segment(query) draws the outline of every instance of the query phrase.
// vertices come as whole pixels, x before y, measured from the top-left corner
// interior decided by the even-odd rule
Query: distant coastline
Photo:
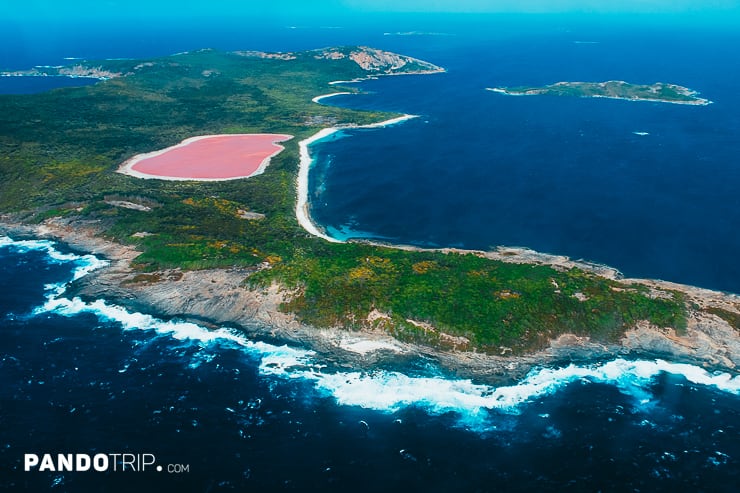
[[[38,66],[29,70],[0,72],[0,77],[52,77],[83,78],[96,79],[102,81],[120,77],[126,74],[105,69],[100,66],[96,67],[90,67],[80,64],[72,66]]]

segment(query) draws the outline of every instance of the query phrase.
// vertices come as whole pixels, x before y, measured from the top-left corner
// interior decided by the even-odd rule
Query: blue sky
[[[434,11],[440,12],[545,13],[589,12],[598,13],[671,13],[738,9],[740,4],[739,0],[708,0],[704,1],[690,0],[492,0],[347,0],[342,3],[351,8],[361,10],[398,12],[407,11],[415,12]]]
[[[689,13],[726,13],[730,11],[740,12],[740,0],[499,0],[262,0],[258,2],[249,0],[163,0],[29,0],[13,1],[3,0],[3,17],[32,19],[37,18],[84,18],[130,16],[198,16],[210,12],[241,16],[260,15],[277,16],[350,15],[354,13],[433,12],[509,13],[642,13],[666,14]]]

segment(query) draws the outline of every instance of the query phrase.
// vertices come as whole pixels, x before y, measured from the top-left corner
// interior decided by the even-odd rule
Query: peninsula
[[[508,95],[521,96],[540,95],[571,96],[591,98],[601,98],[618,99],[634,101],[646,101],[693,105],[709,105],[711,101],[698,97],[698,92],[679,85],[658,82],[650,85],[634,84],[623,81],[611,80],[604,82],[558,82],[550,85],[538,87],[530,86],[503,88],[487,88],[487,90]]]
[[[524,360],[530,367],[553,358],[569,358],[582,349],[601,354],[650,353],[726,368],[740,366],[740,299],[736,296],[656,281],[623,278],[613,269],[521,249],[503,248],[489,252],[326,241],[320,228],[310,222],[310,205],[305,187],[312,143],[341,128],[398,124],[411,117],[386,112],[358,111],[315,103],[321,94],[358,91],[335,82],[382,76],[440,73],[443,69],[425,61],[372,48],[355,46],[286,53],[200,51],[147,60],[81,61],[77,65],[116,75],[95,85],[20,96],[0,95],[0,234],[49,235],[111,259],[113,265],[82,279],[72,289],[80,296],[103,297],[125,305],[169,315],[254,327],[311,342],[329,330],[382,341],[375,345],[336,343],[335,348],[385,349],[403,343],[440,358],[449,356],[456,371],[467,363],[483,361],[486,368],[495,357],[503,370]],[[191,142],[195,136],[256,135],[279,135],[285,150],[274,154],[268,145],[269,166],[222,181],[144,179],[115,172],[132,159]]]

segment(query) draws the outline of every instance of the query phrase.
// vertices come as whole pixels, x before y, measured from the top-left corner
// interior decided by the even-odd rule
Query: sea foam
[[[694,384],[711,387],[723,392],[740,395],[740,376],[733,376],[728,373],[712,373],[694,365],[657,360],[630,360],[619,358],[608,362],[552,368],[535,368],[525,378],[513,385],[495,387],[465,379],[450,379],[438,375],[410,376],[398,371],[326,371],[317,352],[251,340],[245,334],[228,327],[211,330],[194,323],[175,320],[163,320],[147,314],[132,312],[103,300],[87,302],[76,297],[71,299],[64,297],[64,287],[49,286],[45,303],[33,311],[35,315],[51,313],[69,317],[84,313],[94,314],[101,320],[118,323],[125,330],[144,330],[180,341],[189,341],[214,351],[228,349],[241,351],[258,360],[259,373],[266,377],[311,382],[319,393],[333,399],[339,404],[392,413],[408,407],[417,407],[433,415],[456,413],[464,425],[479,430],[486,429],[490,412],[518,413],[522,405],[553,393],[575,382],[609,384],[633,398],[638,409],[656,400],[650,390],[657,377],[664,373],[679,375]],[[14,241],[0,236],[0,247],[11,246],[21,250],[45,250],[53,262],[72,262],[77,265],[73,276],[82,276],[106,264],[92,255],[64,254],[55,249],[53,243],[45,241]]]

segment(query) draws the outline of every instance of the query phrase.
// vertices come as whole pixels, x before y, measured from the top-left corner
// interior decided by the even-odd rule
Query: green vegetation
[[[295,293],[284,308],[315,325],[383,329],[400,338],[435,345],[501,352],[503,345],[517,352],[542,347],[549,340],[566,331],[612,341],[640,319],[679,329],[685,325],[685,302],[677,295],[650,297],[644,288],[620,284],[577,269],[563,272],[550,267],[492,261],[479,255],[400,250],[357,243],[331,244],[310,236],[296,223],[294,208],[299,141],[330,123],[370,123],[396,115],[343,109],[311,103],[312,97],[336,90],[327,83],[387,72],[399,59],[394,55],[371,50],[368,71],[346,55],[358,48],[288,54],[277,58],[253,53],[232,54],[204,51],[154,60],[102,62],[93,66],[130,75],[86,87],[25,96],[0,96],[0,210],[37,222],[60,215],[97,220],[109,238],[137,246],[142,252],[135,262],[140,283],[158,282],[167,268],[196,269],[235,266],[254,267],[255,273],[246,282],[257,287],[278,281]],[[196,135],[239,132],[275,132],[296,135],[261,176],[226,182],[175,182],[137,179],[114,172],[120,163],[135,154],[161,149]],[[408,59],[400,71],[430,71],[431,65]],[[246,217],[245,212],[264,214]]]
[[[315,325],[357,328],[378,325],[368,322],[368,315],[373,309],[389,316],[379,321],[400,339],[444,345],[452,344],[445,335],[468,339],[467,347],[499,352],[502,345],[517,352],[545,345],[550,339],[566,332],[592,336],[602,340],[614,340],[638,320],[646,319],[659,326],[684,327],[685,319],[682,301],[677,297],[661,300],[649,299],[641,288],[625,289],[618,283],[576,269],[566,272],[559,272],[547,266],[495,262],[476,254],[446,254],[438,252],[411,252],[362,244],[326,245],[321,249],[305,252],[254,276],[250,282],[270,281],[276,278],[288,286],[301,289],[287,307]],[[423,328],[424,322],[433,325],[437,330]]]
[[[697,92],[685,87],[673,84],[657,83],[650,85],[633,84],[622,81],[607,81],[605,82],[561,82],[541,87],[517,87],[488,89],[493,91],[513,95],[544,95],[590,97],[599,97],[628,100],[661,102],[681,104],[705,105],[711,102],[698,97]]]
[[[711,307],[706,310],[707,312],[718,316],[727,322],[730,326],[739,331],[740,331],[740,316],[736,313],[730,311],[715,307]]]

